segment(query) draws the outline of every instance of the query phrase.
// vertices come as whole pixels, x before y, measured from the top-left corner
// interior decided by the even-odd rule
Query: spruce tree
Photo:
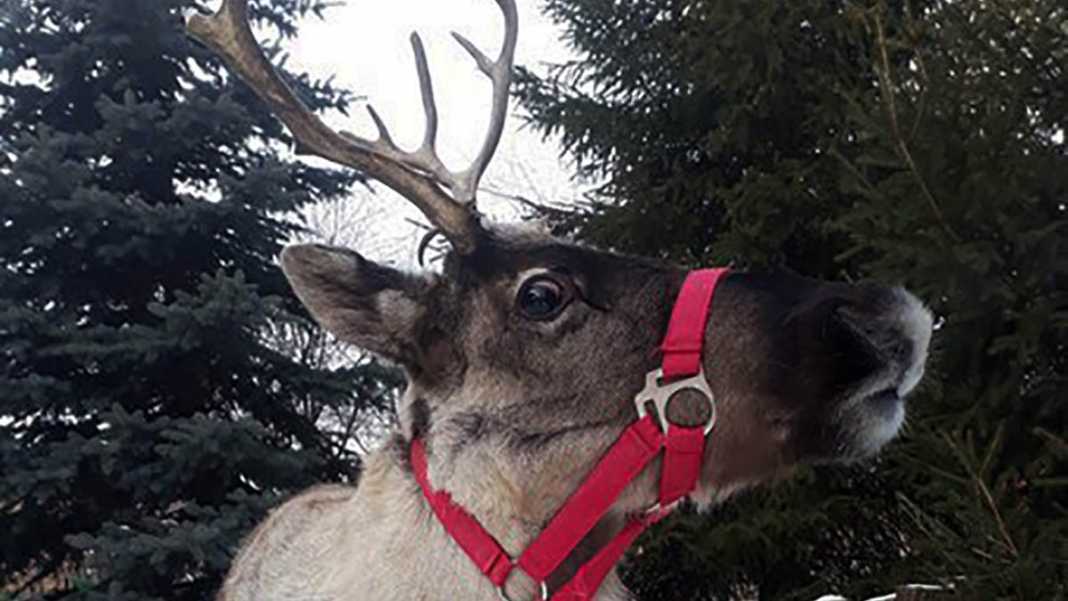
[[[289,291],[273,257],[300,226],[280,218],[314,201],[342,199],[357,177],[350,172],[311,167],[293,160],[286,132],[244,85],[228,76],[218,59],[184,35],[183,11],[209,9],[200,0],[12,0],[4,4],[0,34],[0,408],[0,587],[7,595],[73,599],[208,599],[213,595],[239,541],[283,496],[316,482],[355,479],[360,464],[342,442],[321,433],[302,403],[350,408],[388,397],[390,381],[377,366],[346,367],[299,360],[271,333],[307,327],[309,321]],[[259,32],[274,43],[293,36],[297,19],[326,7],[320,0],[264,0],[253,5]],[[289,79],[314,110],[345,109],[351,97],[323,82],[295,75]]]
[[[927,380],[911,401],[907,433],[876,461],[846,469],[805,469],[787,484],[749,494],[705,515],[678,515],[644,540],[628,567],[628,581],[643,599],[810,599],[833,590],[860,599],[918,579],[951,584],[961,599],[1065,599],[1068,594],[1068,440],[1068,243],[1068,161],[1065,130],[1068,107],[1068,11],[1061,0],[789,2],[547,0],[546,7],[579,57],[541,77],[525,71],[517,92],[537,128],[561,137],[582,178],[600,183],[583,210],[563,218],[553,213],[557,228],[605,245],[695,265],[726,264],[754,268],[785,268],[834,279],[874,279],[907,285],[929,303],[939,320]]]

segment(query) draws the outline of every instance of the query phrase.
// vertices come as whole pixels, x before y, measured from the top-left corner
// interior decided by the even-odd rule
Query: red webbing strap
[[[545,581],[604,515],[626,487],[660,451],[664,438],[652,416],[647,416],[626,429],[617,441],[604,455],[586,479],[529,547],[523,553],[517,563],[530,577],[539,582]]]
[[[629,521],[621,532],[617,535],[590,560],[582,566],[568,583],[551,596],[551,601],[588,601],[594,598],[601,584],[625,552],[643,531],[670,513],[669,509]]]
[[[701,358],[705,332],[711,309],[711,301],[718,282],[729,270],[725,268],[695,270],[689,273],[676,299],[667,333],[661,347],[663,353],[662,370],[665,381],[694,376],[701,373]],[[666,507],[693,491],[699,479],[706,437],[702,427],[691,428],[670,426],[666,436],[665,449],[661,478],[659,501],[662,507]]]
[[[433,490],[428,479],[427,461],[424,444],[421,439],[414,439],[411,444],[410,457],[415,477],[433,511],[442,525],[451,537],[461,548],[484,575],[496,586],[503,586],[514,566],[510,558],[495,539],[484,530],[479,522],[454,502],[448,492]]]
[[[700,474],[706,439],[703,427],[688,428],[670,425],[665,441],[665,454],[661,470],[659,504],[663,507],[667,507],[695,490]]]
[[[446,531],[494,585],[502,587],[517,564],[535,581],[543,583],[608,511],[625,488],[664,447],[665,452],[660,485],[660,511],[633,520],[588,562],[581,567],[569,582],[552,596],[552,601],[589,601],[617,561],[643,530],[669,513],[673,502],[694,491],[699,477],[706,436],[703,427],[692,428],[671,426],[663,433],[650,414],[627,428],[600,460],[590,474],[515,564],[494,538],[445,491],[434,491],[429,484],[424,444],[418,438],[411,443],[411,459],[414,475],[431,507]],[[666,381],[701,373],[701,353],[713,291],[727,269],[708,269],[690,272],[677,297],[663,345],[663,375]]]
[[[661,346],[663,354],[663,376],[665,380],[696,375],[701,369],[701,354],[707,321],[710,311],[712,295],[720,278],[729,271],[725,268],[695,270],[689,273],[678,295],[673,309],[666,336]]]

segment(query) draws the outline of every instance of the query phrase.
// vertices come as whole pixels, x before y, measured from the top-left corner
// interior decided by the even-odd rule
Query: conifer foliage
[[[359,463],[340,442],[323,435],[300,404],[359,406],[389,393],[379,371],[300,362],[268,336],[282,324],[304,327],[307,322],[273,260],[296,226],[276,217],[315,200],[340,198],[356,178],[352,173],[308,167],[291,159],[287,134],[247,88],[227,76],[219,61],[184,35],[182,11],[209,9],[199,0],[9,0],[0,14],[0,488],[0,597],[36,594],[65,599],[208,599],[214,594],[238,541],[280,497],[315,482],[355,478]],[[325,8],[319,0],[263,0],[253,3],[256,23],[268,40],[293,36],[297,19]],[[294,76],[290,80],[313,109],[345,109],[351,97],[326,83]]]
[[[525,72],[518,93],[537,128],[560,136],[583,177],[602,182],[585,209],[556,225],[602,244],[688,263],[787,268],[835,280],[869,278],[905,284],[928,302],[939,318],[927,382],[911,400],[908,432],[878,461],[846,470],[807,470],[787,485],[753,494],[704,516],[680,515],[646,540],[629,567],[629,580],[642,599],[809,599],[833,591],[861,598],[919,580],[949,583],[962,599],[1062,600],[1068,598],[1068,364],[1068,8],[1062,0],[881,0],[839,1],[547,0],[546,7],[580,57],[540,78]]]

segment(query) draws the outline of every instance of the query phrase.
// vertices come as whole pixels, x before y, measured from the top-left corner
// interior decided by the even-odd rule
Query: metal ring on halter
[[[666,414],[667,407],[672,397],[683,390],[690,389],[702,394],[708,402],[710,413],[709,417],[703,429],[705,435],[711,432],[716,420],[716,409],[713,395],[703,372],[703,368],[697,375],[663,383],[663,369],[657,369],[649,372],[646,377],[646,384],[642,391],[634,398],[639,418],[644,418],[647,414],[646,404],[652,402],[656,408],[658,420],[663,432],[667,433],[670,424]]]
[[[540,582],[541,593],[540,601],[548,601],[549,597],[548,587],[545,581]],[[512,601],[504,590],[503,586],[497,586],[496,589],[499,598],[503,601]]]

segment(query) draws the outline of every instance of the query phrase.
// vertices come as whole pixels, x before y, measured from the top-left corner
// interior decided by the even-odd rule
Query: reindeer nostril
[[[837,357],[841,375],[849,381],[856,381],[869,376],[883,367],[886,362],[885,351],[878,346],[869,326],[859,323],[855,313],[843,306],[832,311],[827,320],[824,330],[824,340],[831,348],[833,355]]]
[[[843,303],[830,310],[826,319],[825,343],[838,360],[836,364],[840,381],[845,380],[854,383],[874,377],[894,388],[901,397],[911,389],[921,376],[930,335],[929,314],[910,294],[900,290],[872,287],[865,289],[866,294],[860,299]]]
[[[909,361],[913,354],[913,350],[915,345],[913,341],[903,336],[899,336],[888,351],[891,357],[896,361],[903,364]]]

